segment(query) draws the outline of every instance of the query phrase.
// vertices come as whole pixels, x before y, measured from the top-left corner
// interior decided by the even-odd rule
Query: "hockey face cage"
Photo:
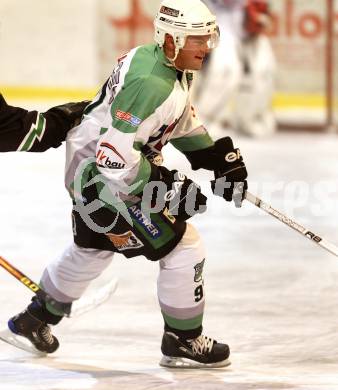
[[[164,44],[165,40],[165,35],[168,34],[173,37],[175,44],[175,56],[173,60],[175,60],[180,49],[184,47],[188,36],[208,36],[207,41],[202,44],[207,45],[208,49],[214,49],[218,44],[220,35],[218,26],[216,22],[216,18],[200,0],[166,0],[163,1],[154,21],[155,33],[154,39],[161,48]]]

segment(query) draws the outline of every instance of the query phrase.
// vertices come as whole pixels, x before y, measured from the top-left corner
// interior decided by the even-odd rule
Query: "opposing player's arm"
[[[83,111],[89,101],[75,103],[69,103],[54,107],[43,113],[34,110],[30,111],[19,107],[8,105],[3,96],[0,93],[0,152],[21,151],[38,152],[42,152],[50,148],[57,148],[65,139],[68,131],[81,119]]]

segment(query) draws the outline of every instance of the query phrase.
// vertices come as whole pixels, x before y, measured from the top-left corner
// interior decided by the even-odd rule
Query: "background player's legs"
[[[237,90],[241,75],[241,64],[238,55],[238,42],[231,34],[223,35],[219,46],[210,54],[209,62],[205,71],[196,76],[196,82],[194,88],[194,104],[201,119],[209,124],[221,124],[226,121],[229,115],[229,104]]]
[[[264,35],[260,35],[243,42],[241,47],[243,60],[245,63],[242,79],[234,98],[233,110],[231,114],[230,121],[231,125],[235,131],[248,135],[256,137],[262,137],[270,135],[276,131],[276,122],[272,107],[272,100],[275,87],[276,64],[273,52],[268,38]]]

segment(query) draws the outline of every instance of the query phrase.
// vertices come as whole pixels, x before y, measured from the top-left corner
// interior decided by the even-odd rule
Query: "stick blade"
[[[114,279],[99,289],[92,292],[84,296],[77,301],[74,302],[72,306],[71,312],[69,317],[77,317],[91,310],[93,310],[105,302],[113,295],[116,290],[118,285],[118,279]]]

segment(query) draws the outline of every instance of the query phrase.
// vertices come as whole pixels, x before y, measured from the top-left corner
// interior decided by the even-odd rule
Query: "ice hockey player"
[[[0,92],[0,152],[22,151],[33,152],[43,152],[50,148],[57,148],[66,138],[67,132],[79,122],[82,116],[84,109],[89,103],[89,101],[74,103],[69,103],[54,107],[43,113],[35,111],[29,111],[25,109],[8,105]]]
[[[224,127],[224,123],[228,123],[235,132],[254,137],[263,137],[273,134],[276,128],[275,116],[272,110],[272,98],[275,87],[276,67],[276,60],[269,39],[265,33],[271,23],[271,17],[267,0],[207,0],[207,2],[217,15],[222,37],[221,44],[212,54],[196,86],[196,108],[203,119],[213,123],[220,128]]]
[[[202,334],[204,303],[203,267],[206,255],[197,230],[185,220],[199,212],[205,211],[206,198],[194,182],[176,171],[170,171],[162,165],[161,147],[170,142],[188,158],[194,171],[201,168],[213,171],[215,176],[212,185],[213,192],[231,202],[239,183],[246,189],[247,171],[239,150],[234,148],[232,140],[228,137],[213,141],[199,120],[190,103],[190,88],[194,71],[199,70],[207,53],[217,45],[219,34],[215,17],[201,0],[163,0],[154,21],[156,43],[135,48],[120,58],[114,71],[86,111],[81,124],[70,131],[67,137],[66,185],[73,199],[73,222],[74,242],[56,261],[49,264],[42,275],[41,284],[47,293],[56,299],[69,305],[81,296],[91,281],[109,265],[116,251],[129,258],[141,255],[152,261],[159,261],[158,298],[164,321],[164,331],[161,348],[163,355],[160,365],[171,367],[221,367],[229,364],[229,346]],[[9,328],[13,333],[29,339],[38,350],[52,353],[60,346],[49,326],[60,322],[64,314],[35,298],[24,311],[9,319]],[[238,204],[243,200],[243,193],[239,194]]]

